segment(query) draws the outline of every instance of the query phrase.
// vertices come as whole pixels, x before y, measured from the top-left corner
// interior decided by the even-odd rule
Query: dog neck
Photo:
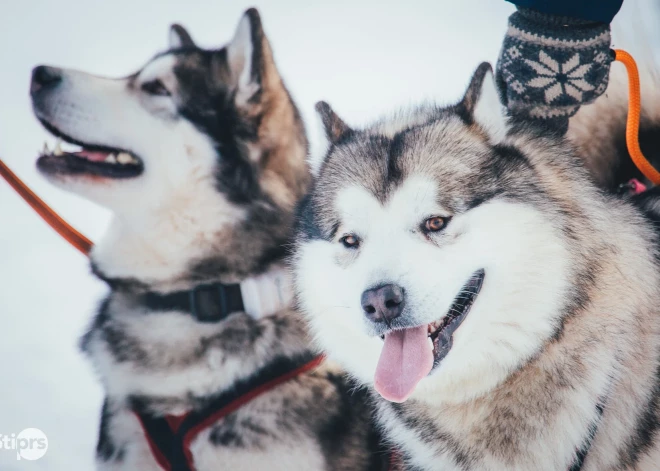
[[[182,281],[189,273],[193,261],[200,260],[222,249],[221,242],[245,216],[243,210],[227,203],[223,195],[213,191],[204,191],[205,185],[191,185],[190,191],[170,198],[159,207],[115,215],[102,239],[95,245],[90,256],[95,267],[106,279],[129,279],[155,290],[163,292],[187,288]]]

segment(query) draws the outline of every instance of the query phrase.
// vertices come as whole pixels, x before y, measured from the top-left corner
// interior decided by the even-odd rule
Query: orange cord
[[[639,131],[641,108],[641,102],[640,83],[638,70],[635,61],[631,55],[625,51],[617,49],[614,50],[615,56],[615,60],[623,63],[627,70],[629,81],[629,102],[627,123],[626,130],[626,140],[628,151],[633,161],[642,174],[655,185],[660,184],[660,173],[650,163],[644,156],[639,145]]]
[[[5,163],[0,160],[0,174],[27,203],[57,232],[66,240],[77,249],[85,255],[88,255],[93,245],[91,241],[75,229],[64,220],[29,188],[26,184],[21,181],[19,177],[10,170]]]

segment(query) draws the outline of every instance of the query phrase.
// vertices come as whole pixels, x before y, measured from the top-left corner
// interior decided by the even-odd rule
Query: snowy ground
[[[33,0],[29,2],[4,2],[0,7],[0,56],[2,63],[0,86],[0,156],[62,215],[91,238],[98,239],[109,217],[105,210],[49,186],[36,174],[33,163],[46,135],[32,115],[27,91],[31,67],[42,63],[77,68],[99,74],[121,76],[130,73],[166,45],[168,25],[175,21],[187,26],[199,44],[210,47],[223,45],[231,36],[242,11],[253,4],[259,8],[280,69],[307,122],[313,143],[319,136],[312,104],[325,98],[350,124],[358,124],[400,105],[432,99],[444,102],[459,98],[473,69],[481,60],[495,60],[512,6],[501,0],[355,1],[311,2],[307,0],[285,0],[248,3],[236,0],[208,2],[163,0],[156,2],[117,0],[111,2],[67,0]],[[0,469],[4,471],[39,470],[91,470],[102,394],[89,365],[77,351],[77,342],[105,288],[91,277],[85,259],[50,229],[0,180],[0,359],[0,434],[11,435],[31,426],[43,430],[49,438],[49,451],[40,461],[16,461],[16,453],[0,449]]]

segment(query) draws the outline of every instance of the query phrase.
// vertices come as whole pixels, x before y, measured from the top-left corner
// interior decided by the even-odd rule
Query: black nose
[[[47,66],[36,66],[32,72],[32,78],[30,88],[30,93],[33,95],[42,90],[52,88],[62,81],[61,69]]]
[[[400,316],[403,310],[405,303],[405,294],[404,289],[399,286],[392,284],[388,284],[364,291],[361,297],[361,302],[365,315],[370,321],[379,323],[384,322],[389,325],[392,320]]]

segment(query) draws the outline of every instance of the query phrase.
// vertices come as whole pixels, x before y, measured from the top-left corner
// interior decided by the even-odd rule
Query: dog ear
[[[239,23],[233,38],[227,47],[227,59],[232,76],[237,88],[237,101],[245,103],[258,91],[266,88],[280,81],[274,62],[270,45],[264,33],[259,13],[256,9],[250,8],[244,14]]]
[[[323,101],[319,101],[314,107],[319,115],[327,138],[331,144],[335,144],[343,138],[351,134],[353,131],[334,111],[329,104]]]
[[[170,28],[169,37],[169,45],[170,49],[176,49],[194,47],[195,45],[190,35],[185,28],[178,24],[172,24]]]
[[[327,142],[320,142],[318,146],[314,146],[311,153],[308,161],[313,175],[318,175],[318,174],[327,154],[329,145],[333,145],[354,132],[333,110],[328,103],[321,101],[314,105],[319,117],[318,121],[322,128],[323,132],[327,139]]]
[[[499,100],[499,95],[493,74],[492,68],[489,63],[485,62],[479,65],[472,78],[461,104],[477,125],[479,125],[488,135],[493,143],[500,142],[506,134],[508,128],[506,110]]]

